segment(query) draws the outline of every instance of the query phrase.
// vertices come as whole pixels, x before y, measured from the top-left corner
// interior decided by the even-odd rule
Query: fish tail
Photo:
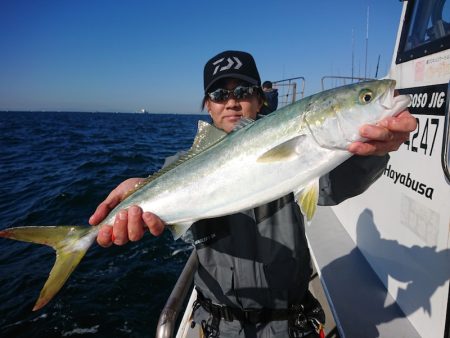
[[[43,244],[53,247],[56,252],[56,260],[47,280],[32,311],[39,310],[48,303],[61,288],[79,263],[95,239],[96,235],[92,227],[80,226],[30,226],[28,227],[21,227],[11,228],[0,231],[0,237],[22,241]]]

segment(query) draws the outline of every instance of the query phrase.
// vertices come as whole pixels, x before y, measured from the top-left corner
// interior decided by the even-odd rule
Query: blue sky
[[[306,78],[305,94],[309,95],[319,91],[321,77],[327,75],[351,76],[352,66],[352,30],[354,38],[354,76],[364,76],[365,59],[366,16],[369,5],[369,35],[367,76],[374,76],[378,57],[380,55],[379,77],[385,75],[390,65],[402,6],[398,0],[331,0],[225,1],[75,0],[3,0],[0,4],[0,110],[47,110],[132,112],[143,108],[156,113],[199,113],[203,90],[203,65],[210,57],[224,50],[233,49],[249,51],[255,58],[263,81],[302,76]]]

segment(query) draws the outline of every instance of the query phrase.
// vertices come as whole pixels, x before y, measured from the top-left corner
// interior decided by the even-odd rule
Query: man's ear
[[[210,116],[212,117],[211,115],[210,106],[210,102],[208,99],[205,103],[205,106]]]

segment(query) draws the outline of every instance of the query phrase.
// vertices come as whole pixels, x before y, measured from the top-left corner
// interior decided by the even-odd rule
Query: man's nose
[[[239,100],[238,100],[233,96],[235,95],[230,95],[226,102],[226,106],[228,107],[232,107],[240,105],[239,104]]]

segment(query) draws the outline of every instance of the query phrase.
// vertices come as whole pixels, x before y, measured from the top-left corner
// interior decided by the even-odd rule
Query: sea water
[[[50,112],[0,112],[0,229],[19,226],[42,225],[87,225],[89,216],[112,189],[125,179],[132,177],[145,177],[159,169],[167,156],[190,147],[200,118],[207,121],[206,115],[198,115]],[[32,312],[32,308],[56,258],[53,249],[41,245],[0,239],[0,337],[154,337],[159,315],[189,255],[189,246],[180,240],[174,242],[168,231],[156,238],[147,233],[141,241],[118,247],[102,248],[94,244],[61,290],[49,304],[37,312]]]

